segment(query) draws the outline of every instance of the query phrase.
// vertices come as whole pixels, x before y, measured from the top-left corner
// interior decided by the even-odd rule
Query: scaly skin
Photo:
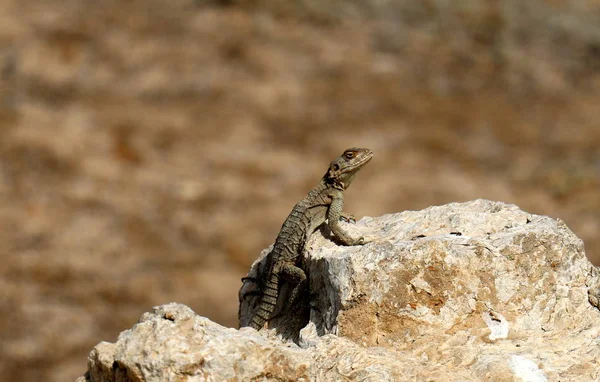
[[[259,331],[271,317],[275,308],[279,294],[279,288],[281,279],[297,284],[305,280],[307,276],[303,270],[298,266],[305,244],[312,233],[326,221],[331,232],[340,244],[349,246],[365,244],[363,237],[354,239],[342,229],[339,223],[340,219],[348,219],[348,215],[343,213],[343,191],[349,187],[359,170],[370,161],[373,155],[372,150],[360,148],[350,148],[332,162],[327,172],[316,187],[309,192],[307,196],[296,204],[283,224],[272,250],[267,256],[265,279],[259,280],[262,296],[250,323],[239,322],[241,326],[250,326]],[[246,296],[242,295],[240,299],[240,304]]]

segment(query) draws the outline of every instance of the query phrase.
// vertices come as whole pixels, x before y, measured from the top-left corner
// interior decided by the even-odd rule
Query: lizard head
[[[349,148],[340,156],[331,162],[326,177],[328,181],[345,190],[351,183],[359,170],[371,160],[373,156],[373,152],[369,149],[363,148]]]

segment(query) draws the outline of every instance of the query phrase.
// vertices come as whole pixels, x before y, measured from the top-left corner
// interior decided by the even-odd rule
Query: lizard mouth
[[[359,162],[356,163],[350,167],[346,167],[348,168],[342,170],[342,173],[355,173],[363,167],[371,160],[373,156],[372,152]]]
[[[373,157],[373,152],[368,150],[367,155],[363,160],[358,163],[357,162],[357,167],[361,167],[369,162]]]

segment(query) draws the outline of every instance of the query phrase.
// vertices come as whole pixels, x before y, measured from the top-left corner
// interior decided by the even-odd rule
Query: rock
[[[272,327],[277,330],[229,329],[196,315],[187,307],[177,304],[160,306],[145,314],[137,325],[121,334],[116,344],[101,343],[90,353],[88,374],[81,381],[202,381],[241,380],[337,381],[344,380],[386,381],[407,380],[483,380],[508,381],[600,380],[600,311],[598,307],[599,272],[585,257],[583,243],[559,220],[528,214],[511,205],[483,200],[476,200],[362,220],[345,228],[375,240],[364,246],[340,247],[317,233],[310,238],[305,251],[310,280],[310,292],[305,295],[310,322],[294,336],[298,344],[282,340],[278,333],[288,334],[298,320],[282,315]],[[240,315],[248,315],[249,305],[241,308]],[[252,270],[261,269],[258,260]]]
[[[88,381],[192,381],[214,380],[218,381],[232,379],[247,380],[264,377],[287,380],[307,380],[310,355],[295,345],[286,345],[277,340],[265,338],[252,329],[239,330],[224,327],[196,314],[185,305],[172,303],[153,308],[151,312],[145,313],[133,328],[121,333],[116,344],[99,343],[91,353],[88,360],[89,369],[86,377]]]

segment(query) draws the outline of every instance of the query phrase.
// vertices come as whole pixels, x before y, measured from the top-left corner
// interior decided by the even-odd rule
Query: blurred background
[[[433,205],[484,198],[516,204],[526,211],[561,218],[585,242],[587,254],[597,265],[600,261],[600,0],[351,1],[194,0],[0,0],[0,345],[0,379],[7,381],[69,381],[85,372],[87,354],[98,341],[112,341],[154,305],[177,301],[221,324],[237,326],[237,291],[250,264],[273,240],[294,203],[319,181],[331,160],[351,145],[372,148],[376,155],[347,192],[345,210],[358,217],[420,209]]]

